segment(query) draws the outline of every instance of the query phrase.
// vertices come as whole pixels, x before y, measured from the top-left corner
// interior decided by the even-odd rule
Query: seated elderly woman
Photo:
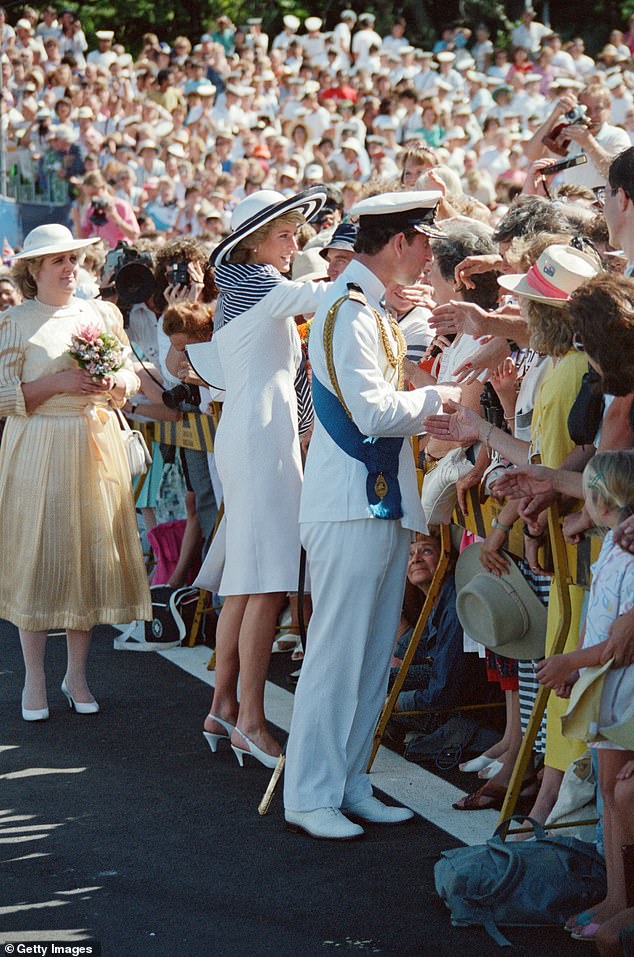
[[[425,625],[418,647],[395,706],[394,712],[433,710],[439,713],[423,716],[422,725],[418,720],[408,720],[420,730],[432,731],[447,718],[441,713],[473,699],[479,686],[483,688],[484,671],[477,656],[463,652],[463,631],[456,613],[456,591],[453,572],[456,555],[452,556],[432,611]],[[408,647],[424,602],[429,591],[441,554],[441,543],[438,531],[433,528],[428,535],[419,534],[411,545],[400,635],[395,649],[391,679],[393,681]]]

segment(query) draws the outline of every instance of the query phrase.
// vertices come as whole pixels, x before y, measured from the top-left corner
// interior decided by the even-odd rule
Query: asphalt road
[[[13,627],[0,622],[3,655],[0,673],[0,953],[26,953],[25,943],[99,941],[104,957],[317,957],[351,952],[396,957],[490,957],[500,950],[481,929],[454,929],[433,888],[433,865],[441,851],[460,843],[424,818],[397,828],[368,828],[365,840],[342,845],[317,841],[285,831],[279,793],[265,818],[255,810],[271,773],[252,761],[241,771],[228,748],[213,756],[199,731],[209,700],[209,687],[159,655],[113,652],[110,629],[101,629],[93,649],[91,686],[102,706],[101,714],[81,717],[69,711],[59,689],[65,662],[63,639],[50,639],[48,653],[50,721],[34,724],[22,722],[19,712],[22,672],[17,633]],[[579,954],[579,948],[559,928],[522,928],[509,931],[516,957]],[[276,679],[292,668],[287,656],[275,656]]]

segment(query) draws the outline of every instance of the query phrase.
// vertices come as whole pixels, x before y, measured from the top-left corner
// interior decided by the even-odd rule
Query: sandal
[[[462,811],[471,811],[487,809],[493,809],[497,810],[501,809],[507,792],[507,788],[499,785],[485,784],[477,790],[466,796],[459,801],[453,804],[453,808]]]

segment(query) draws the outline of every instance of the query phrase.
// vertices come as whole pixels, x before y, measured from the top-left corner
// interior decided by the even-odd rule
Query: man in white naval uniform
[[[363,835],[363,828],[349,819],[395,825],[414,816],[408,808],[386,806],[374,797],[366,770],[375,725],[386,693],[391,655],[403,598],[409,544],[413,532],[426,530],[410,442],[402,437],[423,433],[423,419],[461,391],[452,385],[399,392],[397,367],[404,348],[386,317],[382,302],[388,280],[408,285],[416,281],[430,255],[427,235],[437,234],[432,217],[441,193],[420,191],[381,194],[357,203],[349,213],[360,218],[355,257],[335,282],[313,318],[309,344],[316,418],[306,465],[300,512],[301,540],[308,554],[314,610],[309,626],[306,653],[297,689],[286,760],[284,799],[287,826],[317,838],[347,840]],[[349,447],[350,428],[363,448],[376,447],[379,461],[364,464]],[[333,324],[329,307],[345,296]],[[333,375],[329,373],[327,351],[331,347]]]

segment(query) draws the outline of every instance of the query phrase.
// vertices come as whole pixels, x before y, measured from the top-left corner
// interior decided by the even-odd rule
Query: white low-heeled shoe
[[[227,733],[221,734],[214,733],[203,730],[203,735],[213,753],[216,753],[218,746],[221,741],[225,741],[230,742],[231,734],[235,727],[234,725],[226,721],[211,713],[209,713],[208,717],[223,727]]]
[[[275,768],[279,760],[279,756],[269,754],[261,749],[243,732],[236,726],[235,730],[246,743],[249,749],[240,748],[233,744],[231,746],[240,766],[243,767],[244,763],[244,756],[249,755],[256,759],[266,767],[271,768]]]
[[[459,765],[459,770],[466,773],[476,773],[488,767],[498,759],[483,754]]]
[[[362,827],[349,820],[340,809],[332,807],[324,807],[305,812],[286,810],[285,815],[286,826],[288,830],[305,833],[316,839],[347,841],[362,837],[365,833]]]
[[[374,824],[394,825],[404,823],[414,818],[415,814],[411,809],[401,806],[388,806],[372,795],[351,804],[343,804],[341,810],[343,814],[351,817],[352,819]]]
[[[43,721],[49,719],[49,710],[48,706],[40,709],[29,709],[25,708],[23,702],[21,708],[23,720],[30,722]]]
[[[61,686],[61,690],[67,699],[70,708],[75,710],[76,713],[81,714],[91,714],[98,713],[100,709],[99,703],[95,700],[91,702],[79,702],[74,699],[67,686],[66,679],[64,679]]]
[[[488,780],[494,777],[501,771],[504,766],[502,761],[494,760],[493,762],[484,768],[478,773],[478,777],[484,780]]]

